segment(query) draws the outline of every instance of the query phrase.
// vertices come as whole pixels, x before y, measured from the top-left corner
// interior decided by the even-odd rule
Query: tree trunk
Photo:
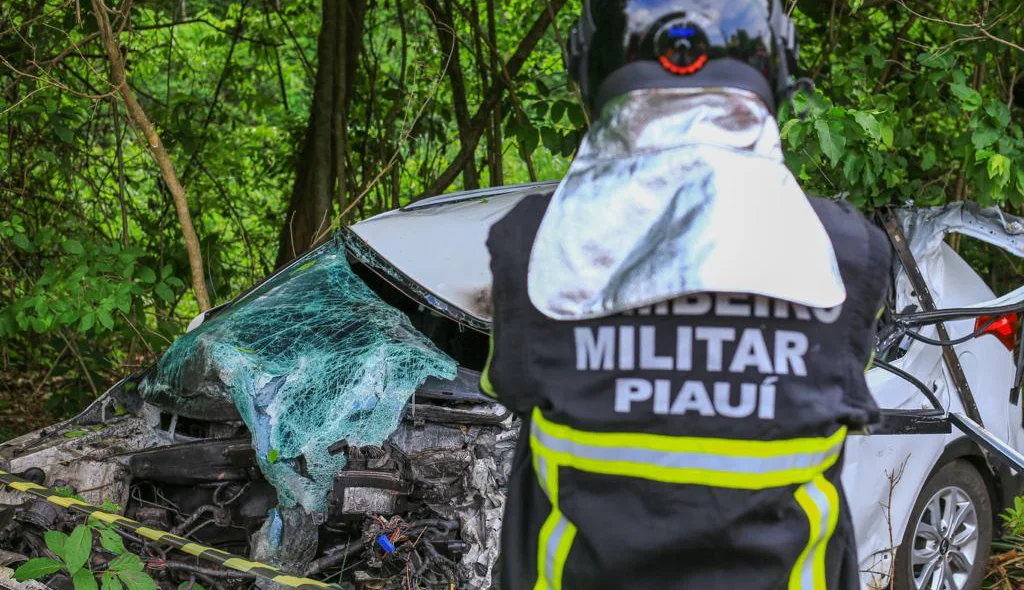
[[[185,192],[178,179],[169,156],[163,146],[154,126],[128,86],[123,59],[107,14],[108,9],[102,0],[92,0],[93,10],[96,16],[99,30],[111,67],[112,80],[125,104],[128,112],[147,140],[150,152],[158,164],[164,182],[172,196],[182,231],[192,276],[192,284],[199,307],[204,312],[212,307],[206,287],[202,257],[199,241],[192,223]]]
[[[332,225],[333,203],[338,202],[340,212],[347,201],[346,172],[347,115],[361,43],[365,0],[322,0],[322,22],[317,51],[317,70],[312,104],[305,136],[296,167],[296,177],[286,218],[280,236],[276,267],[280,267],[308,250],[327,236]]]
[[[453,15],[447,2],[443,6],[436,0],[422,0],[433,22],[438,36],[443,63],[448,60],[447,74],[452,92],[452,103],[459,132],[461,148],[473,150],[478,140],[470,136],[470,116],[467,99],[465,82]],[[462,170],[464,189],[479,189],[479,181],[475,165],[475,159],[471,157],[465,160]]]

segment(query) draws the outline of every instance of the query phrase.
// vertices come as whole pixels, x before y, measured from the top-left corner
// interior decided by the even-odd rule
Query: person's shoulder
[[[849,202],[809,196],[810,202],[826,230],[836,250],[837,257],[841,265],[852,264],[871,269],[888,268],[891,260],[891,252],[887,236],[880,226],[865,215]]]
[[[808,196],[809,202],[830,235],[843,234],[862,235],[866,232],[870,239],[884,238],[884,233],[878,225],[872,221],[853,205],[847,201],[837,200],[813,196]]]
[[[534,193],[521,198],[502,218],[492,225],[489,233],[492,240],[500,236],[518,236],[535,234],[547,209],[552,197],[552,193]]]

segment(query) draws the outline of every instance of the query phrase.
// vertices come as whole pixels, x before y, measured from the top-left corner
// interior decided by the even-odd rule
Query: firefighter
[[[806,197],[783,162],[776,111],[792,94],[796,36],[777,0],[587,0],[570,40],[570,67],[594,120],[574,161],[553,195],[528,196],[490,230],[493,321],[491,352],[480,386],[522,418],[522,432],[511,474],[502,537],[502,589],[853,589],[859,587],[855,538],[840,480],[844,436],[879,417],[863,377],[891,264],[885,234],[844,203]]]

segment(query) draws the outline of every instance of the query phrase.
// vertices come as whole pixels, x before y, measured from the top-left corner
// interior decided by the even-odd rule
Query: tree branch
[[[489,114],[499,103],[506,84],[505,79],[495,79],[485,94],[485,99],[472,118],[466,135],[467,143],[463,144],[458,153],[448,166],[439,176],[418,198],[439,194],[451,184],[463,168],[467,159],[471,158],[489,120]],[[517,76],[554,17],[565,3],[566,0],[552,0],[549,10],[543,10],[519,44],[515,52],[506,64],[508,79],[513,79]]]
[[[192,222],[184,189],[178,179],[169,156],[163,146],[154,126],[136,99],[128,84],[123,59],[107,15],[108,10],[102,0],[91,0],[101,36],[110,61],[112,81],[120,94],[132,119],[146,137],[149,150],[160,168],[162,178],[172,196],[182,230],[191,270],[193,287],[200,310],[205,311],[212,307],[206,288],[202,257],[199,242]]]

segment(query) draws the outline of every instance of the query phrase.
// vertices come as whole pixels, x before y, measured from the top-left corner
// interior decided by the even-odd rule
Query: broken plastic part
[[[300,505],[310,512],[324,512],[334,476],[345,464],[345,454],[332,455],[328,449],[339,439],[358,445],[380,444],[397,429],[404,407],[416,388],[430,376],[451,380],[456,376],[456,363],[413,328],[407,317],[382,301],[350,270],[341,240],[336,236],[175,341],[140,385],[142,396],[187,401],[196,393],[188,385],[202,382],[205,395],[233,401],[251,433],[259,467],[277,490],[282,506]]]
[[[387,553],[393,553],[395,550],[395,546],[386,534],[381,534],[377,540],[378,545]]]

